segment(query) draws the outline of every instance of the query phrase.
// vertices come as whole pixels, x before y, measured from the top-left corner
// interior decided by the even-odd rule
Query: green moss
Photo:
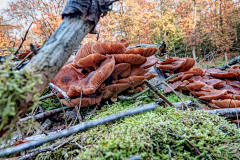
[[[11,58],[8,58],[3,65],[0,66],[0,98],[1,96],[0,103],[0,130],[9,128],[11,130],[15,125],[16,119],[19,117],[17,116],[18,110],[18,106],[21,100],[31,101],[33,102],[37,101],[39,95],[38,95],[36,89],[35,91],[34,85],[37,83],[41,83],[40,80],[40,76],[34,76],[30,73],[23,73],[12,69],[13,63],[11,62]],[[11,123],[8,122],[13,122]]]
[[[200,110],[194,111],[181,111],[171,107],[165,108],[159,106],[157,109],[147,112],[123,118],[117,121],[98,126],[87,131],[75,135],[75,139],[65,146],[52,153],[38,155],[37,159],[66,159],[74,157],[78,157],[75,159],[125,159],[132,155],[139,153],[142,158],[147,159],[236,159],[240,158],[240,153],[238,148],[240,144],[239,135],[240,137],[240,131],[226,120],[223,118],[216,115],[210,115]],[[101,110],[96,112],[97,114],[87,119],[88,120],[93,120],[126,110],[139,106],[139,103],[132,103],[127,105],[122,102],[117,102],[109,106],[104,106]],[[187,140],[198,149],[201,154],[199,155],[196,151],[187,141]],[[76,144],[77,142],[81,146],[81,150]]]

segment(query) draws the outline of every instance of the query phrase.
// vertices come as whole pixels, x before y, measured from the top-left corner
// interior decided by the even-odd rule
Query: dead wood
[[[52,83],[49,83],[48,86],[53,89],[62,94],[65,99],[66,99],[69,103],[70,99],[67,94],[67,93],[63,91],[58,87]]]
[[[224,70],[232,67],[230,66],[236,64],[240,62],[240,56],[238,56],[234,58],[224,65],[220,67],[216,67],[216,69]]]
[[[33,21],[29,26],[26,32],[25,31],[24,39],[23,37],[22,41],[17,50],[14,54],[15,55],[17,55],[23,44],[26,39],[28,33],[33,23]]]
[[[63,110],[66,110],[71,108],[73,107],[65,107],[63,108],[59,108],[49,111],[38,114],[34,116],[30,116],[23,118],[22,118],[17,122],[23,122],[29,120],[33,118],[37,119],[44,118],[51,115],[55,113],[57,113]]]
[[[240,116],[240,108],[231,108],[227,109],[221,109],[209,110],[205,110],[205,112],[208,112],[210,114],[218,114],[220,116],[226,117],[228,119],[235,119]]]

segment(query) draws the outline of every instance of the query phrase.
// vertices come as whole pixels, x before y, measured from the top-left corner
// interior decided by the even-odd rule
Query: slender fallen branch
[[[226,117],[228,119],[236,119],[238,114],[238,118],[240,115],[240,108],[228,108],[226,109],[221,109],[209,110],[205,110],[205,112],[208,112],[210,114],[218,114],[220,116]],[[236,112],[238,113],[236,116]]]
[[[188,107],[184,102],[177,92],[169,85],[165,82],[163,80],[163,83],[171,89],[174,93],[182,102],[185,106],[187,109]]]
[[[234,58],[224,65],[220,67],[216,67],[216,69],[224,70],[231,67],[231,65],[232,65],[236,64],[240,62],[240,56],[238,56]]]
[[[38,119],[46,117],[58,112],[62,111],[64,108],[64,110],[72,108],[73,107],[66,107],[62,108],[59,108],[49,111],[38,114],[33,117],[36,119]],[[29,120],[33,118],[32,116],[27,116],[29,117],[22,118],[17,122],[21,122]]]
[[[10,155],[15,154],[33,147],[36,147],[48,142],[53,141],[59,138],[66,137],[80,132],[85,131],[89,129],[98,125],[104,124],[104,123],[113,121],[127,116],[139,113],[144,112],[155,109],[158,105],[154,103],[146,105],[147,106],[132,109],[125,112],[123,112],[116,114],[110,115],[103,118],[97,119],[97,120],[84,123],[81,124],[71,129],[66,130],[66,129],[60,132],[48,137],[41,139],[40,140],[22,144],[11,148],[3,149],[5,150],[0,150],[0,157],[5,157]]]
[[[122,96],[118,96],[118,98],[121,100],[134,100],[135,99],[146,92],[150,90],[148,87],[147,89],[146,89],[139,93],[131,97],[125,96],[120,95]],[[174,78],[178,76],[178,74],[175,74],[169,77],[164,80],[165,82],[170,80],[170,79]],[[156,87],[163,83],[163,81],[161,81],[161,82],[153,86]]]
[[[38,99],[40,101],[47,98],[51,97],[55,95],[55,93],[50,93],[50,94],[43,96]]]
[[[55,86],[53,83],[49,83],[48,86],[53,89],[56,90],[63,95],[63,96],[69,103],[70,99],[66,93],[67,92],[62,91],[59,87]]]
[[[159,90],[156,89],[148,80],[144,80],[145,83],[150,89],[151,90],[158,96],[160,97],[158,98],[162,98],[169,106],[174,106],[166,97],[161,94]]]
[[[15,55],[17,55],[23,44],[26,39],[28,33],[33,23],[34,22],[32,22],[25,33],[24,38],[23,37],[22,41],[17,50],[14,54]]]
[[[26,155],[19,158],[18,160],[26,160],[31,159],[39,154],[43,152],[54,151],[55,151],[52,147],[52,146],[48,147],[45,147],[41,149],[38,150]]]
[[[34,53],[36,52],[31,51],[33,52],[31,52],[18,64],[15,68],[15,69],[19,67],[21,64],[25,62],[28,57]],[[40,50],[40,49],[39,47],[36,51]]]

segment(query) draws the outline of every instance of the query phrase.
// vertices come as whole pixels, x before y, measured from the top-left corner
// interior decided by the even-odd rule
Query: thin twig
[[[31,52],[18,64],[15,68],[15,69],[19,67],[21,64],[25,62],[28,57],[34,53],[33,51]],[[38,48],[37,51],[41,49],[39,48]]]
[[[39,154],[43,152],[54,151],[56,151],[51,147],[53,146],[48,146],[50,147],[45,147],[31,153],[26,155],[19,158],[18,160],[26,160],[31,159]]]
[[[158,95],[160,99],[161,97],[168,105],[173,106],[174,106],[165,96],[160,93],[160,91],[155,88],[148,80],[144,80],[145,83],[150,89],[151,90],[155,93],[156,93],[157,97]]]
[[[14,54],[14,55],[18,55],[17,54],[21,48],[23,44],[26,39],[28,33],[33,23],[33,21],[28,28],[25,34],[23,39],[22,40],[22,41],[17,50]]]
[[[139,93],[131,97],[125,96],[119,96],[117,97],[121,100],[134,100],[135,99],[146,92],[150,90],[148,87],[147,89],[146,89]],[[166,81],[170,81],[169,80],[174,78],[178,76],[178,74],[175,74],[167,78],[159,83],[153,86],[156,87],[162,84],[164,80],[166,83]]]
[[[70,99],[66,93],[67,92],[62,91],[59,87],[55,86],[53,83],[49,83],[48,86],[53,89],[57,91],[62,94],[66,101],[67,100],[69,103]]]
[[[200,156],[201,153],[191,142],[187,139],[185,139],[195,150]]]
[[[0,157],[5,157],[13,154],[18,153],[24,150],[26,150],[30,148],[39,146],[45,143],[56,140],[56,139],[69,136],[80,132],[85,131],[93,127],[109,122],[125,117],[131,115],[135,114],[152,110],[156,108],[157,108],[158,105],[154,103],[150,104],[149,104],[143,107],[139,107],[137,108],[131,109],[125,112],[121,112],[117,114],[110,115],[96,120],[84,123],[81,124],[76,126],[71,129],[66,130],[66,129],[51,136],[41,139],[37,141],[33,141],[28,143],[21,144],[17,146],[9,148],[2,150],[0,150]]]
[[[61,110],[66,110],[71,108],[73,107],[62,107],[64,108],[59,108],[49,111],[38,114],[33,117],[36,119],[38,119],[46,117],[58,112],[63,111]],[[17,122],[21,122],[29,120],[33,118],[32,116],[27,116],[29,117],[22,118]]]
[[[187,106],[179,95],[170,85],[163,81],[163,83],[171,89],[175,94],[182,102],[185,106],[187,108],[189,107]],[[182,108],[182,110],[183,110],[183,109]]]
[[[51,97],[55,95],[54,93],[49,93],[51,94],[48,94],[39,98],[38,101],[40,101],[47,98]]]

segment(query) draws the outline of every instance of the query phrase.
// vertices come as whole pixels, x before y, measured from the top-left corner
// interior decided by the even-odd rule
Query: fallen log
[[[226,117],[228,119],[236,119],[238,115],[239,118],[240,116],[240,108],[231,108],[227,109],[221,109],[209,110],[205,110],[205,112],[208,112],[210,114],[216,114],[220,116]]]
[[[230,66],[236,64],[240,62],[240,56],[238,56],[234,58],[224,65],[220,67],[216,67],[216,69],[224,70],[232,67]]]

